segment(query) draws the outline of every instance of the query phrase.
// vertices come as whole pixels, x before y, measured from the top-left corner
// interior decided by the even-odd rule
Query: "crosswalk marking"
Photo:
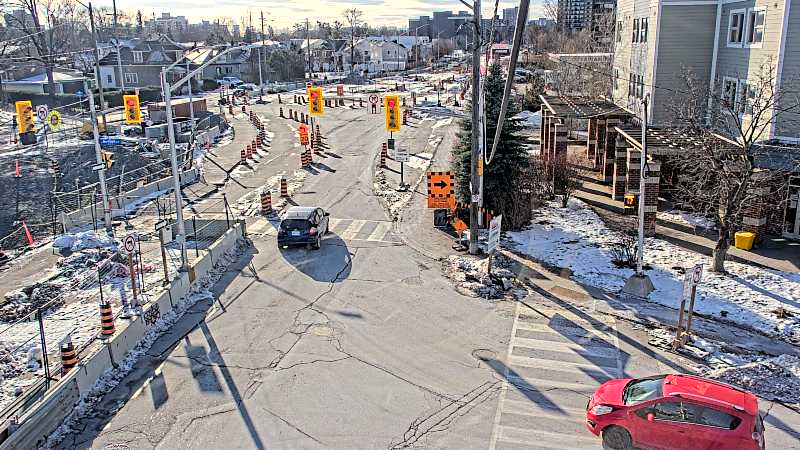
[[[524,308],[521,303],[517,303],[503,372],[504,382],[500,394],[489,449],[494,450],[518,446],[535,449],[569,449],[598,448],[601,442],[584,429],[585,405],[589,397],[602,382],[622,376],[622,366],[615,320],[611,318],[595,319],[578,311],[555,307],[543,300]]]
[[[345,219],[331,218],[329,221],[329,231],[338,236],[343,240],[349,241],[353,240],[375,242],[399,242],[392,236],[392,223],[387,221],[383,221],[352,219]],[[249,221],[247,227],[248,233],[262,238],[268,236],[277,236],[278,226],[279,222],[276,220],[270,221],[263,217],[259,217],[251,222]]]

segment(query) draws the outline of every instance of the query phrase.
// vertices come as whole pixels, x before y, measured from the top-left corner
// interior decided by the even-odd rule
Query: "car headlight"
[[[592,414],[597,415],[602,415],[610,413],[614,411],[614,408],[610,406],[604,405],[595,405],[590,411]]]

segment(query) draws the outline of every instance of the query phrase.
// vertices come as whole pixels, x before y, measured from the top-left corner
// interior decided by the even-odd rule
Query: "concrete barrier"
[[[25,450],[41,446],[49,435],[59,426],[83,397],[88,394],[105,371],[119,364],[140,341],[160,317],[173,310],[175,305],[185,298],[191,287],[190,279],[204,278],[219,260],[220,256],[234,247],[238,239],[245,235],[245,222],[237,222],[210,246],[209,250],[202,255],[191,268],[194,278],[186,273],[180,273],[174,277],[168,289],[163,291],[154,299],[144,306],[142,314],[129,320],[117,319],[117,332],[109,341],[95,343],[95,348],[80,361],[77,367],[57,382],[43,397],[40,401],[25,412],[20,418],[18,427],[10,432],[7,438],[0,443],[0,450]]]
[[[147,184],[134,189],[121,196],[114,196],[110,198],[112,213],[112,217],[121,217],[126,215],[125,207],[142,198],[160,191],[171,190],[173,185],[171,178],[165,178]],[[77,227],[92,223],[94,213],[94,220],[102,220],[103,212],[103,207],[102,202],[98,202],[93,205],[87,205],[82,208],[68,213],[62,212],[60,216],[60,220],[67,233]],[[181,185],[184,186],[195,183],[199,178],[199,171],[195,167],[182,173],[181,178]]]

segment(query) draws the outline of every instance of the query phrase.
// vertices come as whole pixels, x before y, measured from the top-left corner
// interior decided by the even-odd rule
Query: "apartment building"
[[[649,120],[654,124],[668,124],[673,120],[676,103],[681,101],[680,92],[687,92],[683,83],[685,71],[690,70],[697,81],[712,90],[716,98],[736,105],[745,121],[749,110],[748,103],[753,101],[752,84],[766,66],[774,70],[774,79],[777,86],[797,85],[800,68],[800,2],[792,0],[756,0],[742,1],[718,0],[618,0],[613,68],[613,100],[618,104],[638,112],[640,101],[645,95],[650,94]],[[800,115],[781,113],[762,139],[778,139],[788,142],[800,142]]]

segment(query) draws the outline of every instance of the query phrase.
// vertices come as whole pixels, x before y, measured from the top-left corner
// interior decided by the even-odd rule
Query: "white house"
[[[376,72],[381,71],[398,71],[405,70],[407,64],[409,52],[407,48],[397,43],[389,41],[365,38],[358,41],[354,46],[355,50],[354,52],[355,70],[360,71]],[[349,44],[340,49],[341,56],[345,69],[349,68],[351,61],[351,50]]]

